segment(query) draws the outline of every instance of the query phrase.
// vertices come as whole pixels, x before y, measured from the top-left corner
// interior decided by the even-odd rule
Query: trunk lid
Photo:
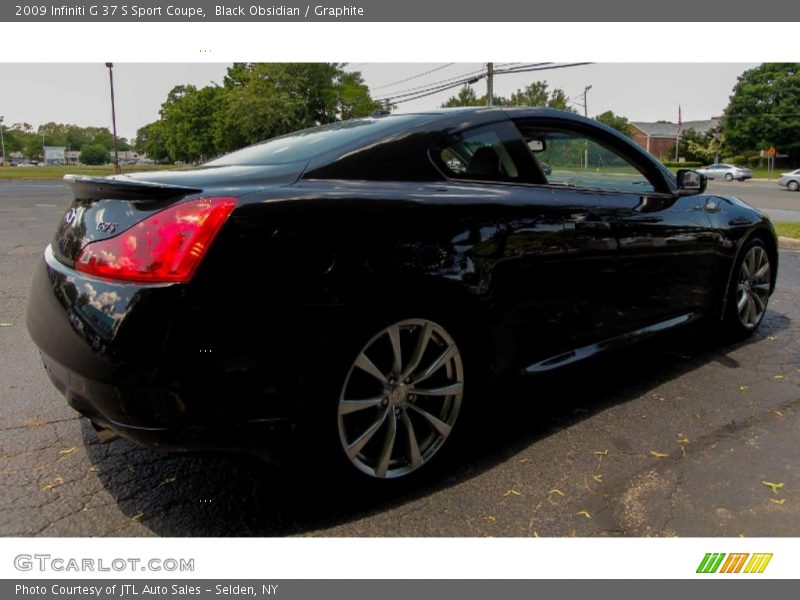
[[[204,167],[186,170],[156,171],[104,177],[64,176],[64,182],[71,187],[75,199],[59,224],[52,243],[53,255],[66,266],[74,267],[76,257],[87,244],[118,235],[153,214],[185,199],[218,196],[239,196],[261,189],[291,184],[299,178],[305,167],[306,162],[283,165]]]

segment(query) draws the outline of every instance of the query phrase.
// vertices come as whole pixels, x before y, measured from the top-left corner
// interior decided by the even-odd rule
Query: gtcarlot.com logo
[[[773,555],[772,553],[732,553],[728,554],[724,553],[706,553],[704,557],[701,561],[696,571],[698,573],[717,573],[721,574],[750,573],[752,574],[764,572]]]
[[[14,568],[19,571],[59,572],[128,572],[151,571],[174,572],[193,572],[195,568],[195,559],[173,558],[154,558],[146,559],[130,557],[122,558],[73,558],[54,557],[49,554],[20,554],[14,557]]]

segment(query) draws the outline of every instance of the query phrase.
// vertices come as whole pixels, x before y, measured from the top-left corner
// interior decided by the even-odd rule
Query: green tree
[[[153,158],[168,156],[171,160],[192,161],[202,160],[292,131],[339,120],[368,115],[380,105],[371,98],[359,72],[344,72],[343,65],[336,63],[233,63],[221,84],[198,89],[193,86],[176,86],[168,95],[160,111],[160,120],[137,131],[136,147]]]
[[[456,96],[451,97],[441,105],[444,108],[458,107],[481,106],[486,104],[486,96],[478,98],[474,89],[470,85],[465,84]]]
[[[39,159],[43,158],[43,137],[35,134],[29,137],[25,140],[23,153],[25,157],[33,159]]]
[[[680,138],[679,156],[689,161],[693,161],[705,163],[715,162],[722,152],[721,136],[718,129],[716,128],[701,134],[692,129],[683,131]],[[675,146],[673,143],[666,152],[666,156],[675,157]]]
[[[380,106],[371,98],[359,72],[345,72],[339,63],[235,63],[228,71],[224,85],[226,92],[216,125],[216,141],[219,152],[228,151],[269,138],[304,128],[350,118],[366,116]]]
[[[576,112],[569,105],[566,93],[561,88],[556,88],[551,91],[546,81],[535,81],[524,88],[518,89],[509,98],[493,95],[493,105],[498,106],[517,106],[546,107],[563,110],[570,112]],[[467,84],[462,87],[457,95],[449,98],[441,106],[446,108],[453,107],[486,106],[487,102],[487,94],[479,97],[471,86]]]
[[[194,86],[177,86],[169,93],[167,101],[162,105],[161,113],[164,142],[168,154],[173,161],[193,162],[211,158],[217,154],[214,133],[223,90],[218,87],[206,87],[198,89]]]
[[[795,163],[800,157],[800,63],[764,63],[759,66],[744,72],[738,79],[723,117],[722,126],[727,151],[741,153],[749,150],[766,149],[773,146],[782,152],[787,152]]]
[[[18,130],[14,127],[10,128],[3,127],[3,137],[6,151],[9,155],[14,152],[18,152],[23,151],[26,142],[29,136],[26,132]]]
[[[627,118],[616,114],[609,110],[595,117],[596,120],[620,132],[627,136],[631,136],[632,131],[631,126]]]
[[[516,90],[511,96],[507,104],[517,106],[544,107],[562,110],[570,112],[575,112],[575,110],[569,106],[567,96],[563,89],[559,88],[549,90],[549,84],[545,81],[535,81],[524,88]]]
[[[360,73],[342,71],[334,80],[337,97],[337,108],[338,118],[342,120],[365,116],[382,107],[379,103],[372,99]]]
[[[166,136],[164,130],[164,122],[159,120],[142,127],[137,130],[137,135],[134,144],[136,151],[142,154],[153,160],[160,161],[168,158],[168,153],[166,143]]]
[[[100,144],[87,144],[82,147],[80,153],[80,162],[87,165],[99,165],[106,164],[111,161],[110,153],[104,145]]]

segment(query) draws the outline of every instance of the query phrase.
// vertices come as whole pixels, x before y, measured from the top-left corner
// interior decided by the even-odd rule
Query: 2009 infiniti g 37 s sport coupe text
[[[99,178],[67,177],[75,196],[35,274],[26,322],[52,380],[71,405],[98,426],[146,445],[170,450],[227,449],[266,454],[302,438],[296,450],[370,478],[400,478],[415,472],[439,453],[455,430],[478,385],[505,374],[535,374],[701,318],[738,337],[758,329],[775,285],[778,258],[775,233],[767,218],[735,197],[705,194],[705,177],[688,170],[674,175],[627,138],[592,120],[553,110],[477,108],[357,119],[305,130],[240,150],[194,169]]]

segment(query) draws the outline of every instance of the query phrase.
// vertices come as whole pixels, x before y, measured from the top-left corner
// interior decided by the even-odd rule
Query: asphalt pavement
[[[758,179],[741,182],[726,182],[722,180],[713,180],[708,182],[707,190],[712,193],[737,196],[753,206],[762,210],[772,219],[777,222],[800,222],[800,192],[792,192],[778,186],[775,180]]]
[[[69,408],[47,379],[23,323],[31,272],[71,199],[59,182],[0,182],[0,512],[0,535],[33,536],[626,536],[799,536],[800,524],[800,252],[782,250],[778,288],[760,332],[747,342],[730,345],[711,340],[698,331],[686,330],[504,390],[496,390],[481,399],[474,432],[441,467],[411,486],[368,489],[340,485],[326,477],[277,469],[249,457],[229,455],[168,455],[141,449],[123,439],[101,445],[87,421]],[[753,182],[711,183],[711,189],[736,194],[755,205],[800,216],[800,196]]]

